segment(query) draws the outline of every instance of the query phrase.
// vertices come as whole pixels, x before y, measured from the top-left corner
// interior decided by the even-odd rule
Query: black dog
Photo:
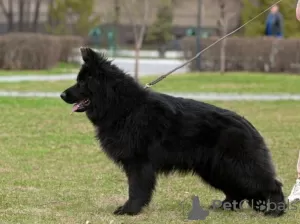
[[[188,99],[178,98],[145,89],[104,57],[89,48],[81,48],[81,52],[84,62],[77,78],[77,83],[66,90],[60,96],[66,103],[73,104],[73,112],[84,112],[95,127],[97,136],[105,152],[116,164],[120,165],[127,175],[129,187],[129,199],[124,205],[118,208],[114,213],[120,215],[124,214],[135,215],[141,212],[142,208],[150,203],[156,183],[157,175],[161,173],[167,174],[174,171],[184,172],[191,172],[197,175],[213,187],[222,191],[226,196],[224,203],[232,205],[247,200],[257,210],[260,201],[264,203],[270,202],[271,206],[262,210],[266,215],[279,216],[284,213],[285,207],[282,185],[275,177],[275,172],[269,151],[261,135],[247,120],[233,112],[209,104]]]

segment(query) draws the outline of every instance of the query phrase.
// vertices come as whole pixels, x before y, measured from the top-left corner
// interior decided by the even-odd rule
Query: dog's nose
[[[62,92],[60,96],[64,101],[66,97],[66,93],[64,92]]]

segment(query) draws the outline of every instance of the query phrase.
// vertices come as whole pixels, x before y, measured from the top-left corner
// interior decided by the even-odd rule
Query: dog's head
[[[106,82],[104,73],[106,73],[105,68],[111,66],[110,62],[102,55],[96,52],[91,49],[83,46],[80,50],[82,58],[84,62],[78,74],[77,79],[75,84],[62,92],[60,96],[65,102],[69,104],[73,104],[72,112],[84,112],[93,107],[93,102],[97,94],[101,93],[101,89],[100,83]]]
[[[87,112],[88,117],[92,120],[98,119],[108,115],[115,116],[121,116],[120,114],[128,112],[132,108],[136,107],[139,103],[143,103],[147,94],[143,87],[129,75],[128,75],[121,69],[115,65],[102,54],[94,51],[92,49],[85,47],[80,48],[82,58],[84,62],[78,74],[76,83],[61,93],[61,97],[67,104],[73,104],[73,112]]]

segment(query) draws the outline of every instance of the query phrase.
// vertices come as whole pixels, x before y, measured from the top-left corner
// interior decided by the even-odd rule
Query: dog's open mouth
[[[90,100],[89,99],[85,99],[83,100],[82,100],[78,102],[73,105],[72,112],[83,112],[87,110],[87,108],[90,104]]]

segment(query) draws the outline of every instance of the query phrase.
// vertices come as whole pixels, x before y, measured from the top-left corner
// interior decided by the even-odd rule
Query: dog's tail
[[[281,216],[284,214],[287,208],[287,204],[286,204],[284,196],[282,190],[282,183],[277,180],[275,180],[275,185],[272,191],[268,192],[267,201],[267,208],[264,213],[265,215],[270,216],[276,217]]]

